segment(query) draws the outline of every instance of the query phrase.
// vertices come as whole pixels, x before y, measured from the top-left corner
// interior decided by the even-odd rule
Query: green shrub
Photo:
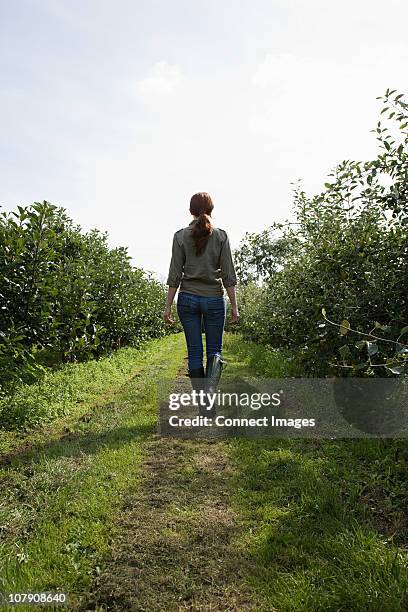
[[[161,336],[175,330],[164,325],[162,314],[165,297],[165,288],[147,273],[131,265],[127,249],[123,247],[110,249],[107,243],[107,233],[102,233],[95,229],[85,234],[66,214],[64,209],[44,201],[25,207],[19,206],[17,211],[0,213],[0,349],[1,389],[10,391],[22,382],[34,382],[48,367],[69,362],[85,361],[111,352],[123,346],[138,346],[147,339]]]
[[[247,235],[236,256],[241,263],[242,270],[249,269],[252,276],[242,278],[240,292],[241,318],[240,329],[245,337],[294,351],[301,361],[304,373],[314,375],[336,375],[391,376],[403,374],[407,367],[408,345],[403,343],[408,333],[408,107],[401,94],[394,96],[395,91],[386,91],[383,112],[389,113],[386,128],[379,122],[375,131],[381,150],[376,159],[363,163],[346,160],[337,166],[323,192],[310,198],[297,186],[295,190],[293,223],[271,226],[274,231],[280,230],[279,238],[269,233],[269,240],[276,248],[267,245],[267,234]],[[270,273],[264,271],[267,263]]]

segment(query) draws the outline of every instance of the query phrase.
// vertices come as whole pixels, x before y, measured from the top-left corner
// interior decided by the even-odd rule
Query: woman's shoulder
[[[190,222],[190,224],[175,231],[174,235],[182,235],[183,233],[187,231],[191,231],[192,229],[192,225]]]
[[[174,237],[181,239],[182,238],[185,231],[189,229],[188,225],[187,227],[183,227],[179,229],[174,232]]]
[[[228,234],[227,231],[219,227],[213,227],[213,232],[222,242],[226,240],[228,238]]]
[[[217,226],[213,226],[212,231],[212,236],[217,239],[223,242],[228,239],[228,234],[226,230]],[[179,229],[174,232],[174,237],[180,242],[182,242],[184,237],[186,236],[186,232],[190,237],[192,229],[192,225],[190,224],[185,227]]]
[[[192,238],[191,234],[191,230],[192,230],[191,224],[188,225],[179,229],[174,232],[174,239],[180,244],[178,245],[182,245],[186,242],[190,242]]]

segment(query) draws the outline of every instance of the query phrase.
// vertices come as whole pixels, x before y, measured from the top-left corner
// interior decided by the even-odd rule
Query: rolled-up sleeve
[[[222,283],[225,288],[237,285],[237,280],[236,273],[232,256],[228,234],[221,248],[220,260],[220,264]]]
[[[177,232],[173,238],[172,250],[172,254],[167,281],[166,283],[168,286],[178,288],[180,284],[182,277],[185,260],[185,254],[183,246],[179,242],[177,238]]]

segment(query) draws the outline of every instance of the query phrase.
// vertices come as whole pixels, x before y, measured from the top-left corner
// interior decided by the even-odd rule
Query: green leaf
[[[386,365],[386,369],[392,373],[398,375],[400,375],[404,373],[405,369],[405,367],[403,366],[387,367]]]
[[[377,329],[386,330],[388,326],[383,325],[377,321],[375,321],[375,328]]]
[[[348,320],[343,320],[341,324],[342,327],[339,329],[339,333],[340,335],[344,335],[347,334],[350,328],[350,324]]]
[[[370,357],[378,352],[378,345],[374,343],[367,341],[367,348],[368,354]]]

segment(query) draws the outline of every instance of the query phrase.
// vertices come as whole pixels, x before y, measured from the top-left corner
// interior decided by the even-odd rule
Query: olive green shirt
[[[236,274],[227,233],[222,229],[214,227],[203,252],[197,256],[195,250],[195,246],[192,235],[192,221],[188,226],[175,232],[173,239],[171,263],[166,284],[171,287],[180,287],[180,291],[188,292],[203,296],[224,296],[224,287],[236,286],[237,282]]]

